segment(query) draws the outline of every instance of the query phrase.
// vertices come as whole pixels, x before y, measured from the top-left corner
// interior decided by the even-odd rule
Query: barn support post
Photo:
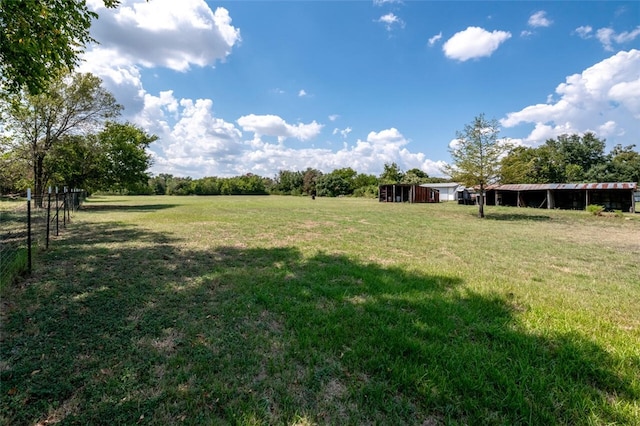
[[[590,202],[589,191],[587,190],[585,190],[585,210],[588,205],[589,207]]]
[[[553,194],[552,190],[548,189],[547,190],[547,209],[551,209],[555,208]]]

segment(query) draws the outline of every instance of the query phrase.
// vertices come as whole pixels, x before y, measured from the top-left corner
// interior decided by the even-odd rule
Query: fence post
[[[67,201],[67,188],[65,185],[63,193],[63,227],[66,228],[67,208],[68,208]]]
[[[58,199],[59,197],[58,192],[58,188],[56,185],[55,189],[56,209],[56,236],[60,235],[59,234],[59,208]]]
[[[51,201],[51,186],[49,186],[48,191],[47,215],[46,236],[46,248],[47,250],[49,246],[50,228],[50,221]]]
[[[28,257],[28,273],[30,274],[32,270],[32,252],[31,229],[31,188],[27,188],[27,235]]]

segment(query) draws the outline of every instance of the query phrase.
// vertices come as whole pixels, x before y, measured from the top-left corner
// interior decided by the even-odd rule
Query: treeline
[[[189,177],[175,177],[169,174],[160,174],[149,179],[148,187],[139,189],[138,194],[177,195],[299,195],[334,197],[345,196],[369,197],[374,198],[378,196],[378,185],[384,183],[412,183],[417,184],[433,182],[447,182],[447,179],[430,177],[424,172],[416,168],[403,172],[396,163],[384,164],[384,170],[380,176],[359,173],[351,168],[339,168],[327,174],[313,168],[308,168],[304,171],[281,170],[274,178],[264,177],[252,174],[229,178],[213,177],[207,177],[199,179],[193,179]]]
[[[582,137],[576,134],[560,136],[556,139],[549,139],[542,145],[536,148],[524,147],[516,147],[505,157],[501,161],[500,182],[504,184],[515,183],[568,183],[591,182],[640,182],[640,154],[634,149],[635,145],[623,146],[617,145],[606,155],[605,150],[605,141],[599,139],[592,133],[585,133]]]

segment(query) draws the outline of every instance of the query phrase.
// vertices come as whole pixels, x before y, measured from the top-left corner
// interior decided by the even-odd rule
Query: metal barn
[[[637,183],[626,183],[576,183],[554,184],[514,184],[498,185],[487,189],[486,204],[497,205],[554,209],[565,209],[584,210],[587,206],[592,204],[604,206],[608,210],[620,210],[626,212],[636,212],[636,203],[634,199],[634,194],[637,189]]]
[[[420,203],[439,203],[439,191],[433,188],[412,184],[388,184],[379,186],[379,202],[397,202]]]

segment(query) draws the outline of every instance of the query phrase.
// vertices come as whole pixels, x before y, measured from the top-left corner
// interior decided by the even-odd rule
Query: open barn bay
[[[33,275],[3,289],[0,352],[0,423],[7,424],[266,424],[640,424],[640,215],[597,217],[584,212],[488,207],[486,220],[476,219],[477,208],[452,204],[384,204],[374,200],[291,197],[162,197],[95,197],[88,200],[64,234],[37,258]]]

